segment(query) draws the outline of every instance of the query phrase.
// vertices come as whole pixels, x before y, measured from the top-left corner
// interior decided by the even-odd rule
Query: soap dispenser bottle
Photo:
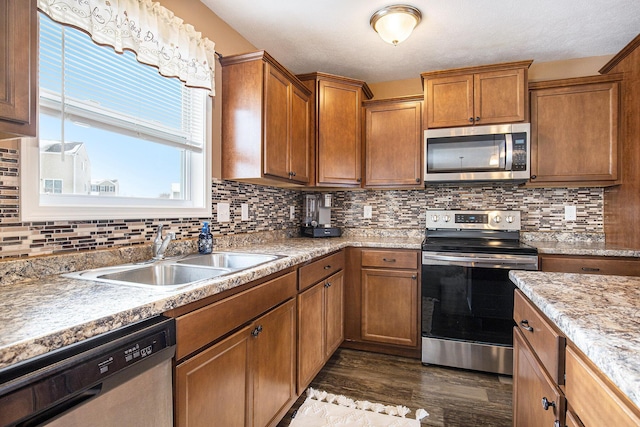
[[[198,244],[198,250],[200,254],[208,254],[212,252],[213,242],[213,237],[210,231],[208,222],[204,222],[203,227],[199,235]]]

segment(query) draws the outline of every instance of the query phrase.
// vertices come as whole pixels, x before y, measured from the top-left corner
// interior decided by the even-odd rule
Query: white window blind
[[[112,130],[117,128],[120,133],[164,144],[176,146],[198,152],[202,150],[204,135],[205,90],[188,88],[178,79],[161,77],[156,68],[138,63],[132,53],[126,51],[118,61],[114,61],[114,50],[96,45],[89,40],[87,35],[75,29],[58,24],[41,15],[40,38],[40,104],[45,114],[62,113],[66,119],[78,123]]]

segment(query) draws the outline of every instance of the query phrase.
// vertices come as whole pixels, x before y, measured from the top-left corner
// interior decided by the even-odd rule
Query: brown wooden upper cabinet
[[[265,51],[224,57],[221,61],[222,67],[222,178],[274,185],[306,185],[310,183],[309,127],[310,113],[309,90],[291,73]]]
[[[623,79],[621,74],[606,75],[530,83],[531,95],[531,178],[530,185],[551,186],[555,185],[566,186],[607,186],[619,183],[618,164],[619,82]]]
[[[422,73],[425,104],[425,128],[435,128],[520,122],[528,119],[528,92],[527,87],[528,69],[532,61],[515,62]]]
[[[374,96],[365,82],[348,78],[317,72],[297,76],[307,87],[312,92],[311,127],[312,152],[315,153],[315,181],[314,186],[347,187],[360,186],[362,180],[361,167],[362,101]]]
[[[0,2],[0,139],[24,136],[35,136],[37,128],[36,106],[38,101],[37,62],[37,8],[35,0],[5,0]]]
[[[422,132],[422,106],[423,95],[416,96],[379,100],[372,100],[364,101],[365,115],[365,148],[364,165],[365,175],[364,188],[422,188],[423,184]]]

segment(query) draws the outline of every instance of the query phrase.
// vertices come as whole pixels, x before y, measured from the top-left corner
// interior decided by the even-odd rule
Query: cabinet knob
[[[323,268],[326,270],[328,270],[332,268],[331,265],[327,265]]]
[[[549,409],[550,407],[554,407],[555,409],[556,405],[555,402],[551,401],[550,401],[545,397],[543,397],[542,400],[542,406],[545,411]]]
[[[255,337],[256,337],[262,332],[263,328],[261,325],[258,325],[251,333],[252,336]]]
[[[356,182],[357,181],[359,184],[361,182],[361,178],[357,178]]]
[[[475,119],[476,122],[479,122],[480,121],[480,117],[478,115]]]
[[[295,176],[297,175],[296,172],[292,172],[292,176],[296,177]]]
[[[413,275],[410,277],[414,280],[418,279],[417,278],[417,275]]]
[[[537,176],[535,175],[531,175],[530,179],[533,180],[537,178]]]
[[[474,120],[473,117],[470,117],[469,120],[469,122],[473,123]]]
[[[415,179],[416,183],[420,183],[421,179],[420,181],[420,178],[417,178]]]
[[[324,288],[327,288],[331,286],[332,285],[331,282],[326,282],[324,286],[326,287]]]
[[[532,332],[534,331],[533,327],[529,326],[528,321],[529,320],[521,320],[520,322],[520,326],[524,329],[530,332]]]

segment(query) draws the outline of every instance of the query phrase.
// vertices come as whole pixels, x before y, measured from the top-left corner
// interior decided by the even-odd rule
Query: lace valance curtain
[[[215,57],[215,44],[197,32],[192,25],[187,24],[157,2],[150,0],[38,0],[38,8],[56,22],[78,28],[86,32],[98,44],[111,46],[116,51],[121,53],[126,49],[134,52],[139,62],[157,67],[161,75],[168,77],[177,77],[188,86],[208,89],[211,95],[215,94],[214,79]]]

